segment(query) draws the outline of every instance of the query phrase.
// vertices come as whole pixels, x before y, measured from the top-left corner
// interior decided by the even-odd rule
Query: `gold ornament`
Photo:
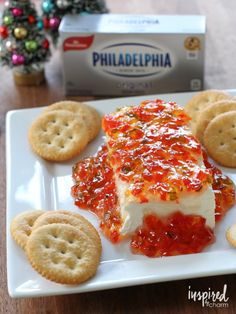
[[[18,39],[23,39],[27,36],[28,32],[26,28],[22,27],[18,27],[14,29],[14,36]]]

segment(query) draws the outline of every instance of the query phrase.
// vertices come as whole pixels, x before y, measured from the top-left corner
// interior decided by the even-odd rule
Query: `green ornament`
[[[38,46],[37,42],[33,40],[30,40],[25,42],[25,47],[28,52],[35,52],[33,51],[37,50]]]
[[[5,25],[9,25],[12,24],[13,20],[13,17],[8,15],[6,16],[4,16],[3,21],[3,22]]]

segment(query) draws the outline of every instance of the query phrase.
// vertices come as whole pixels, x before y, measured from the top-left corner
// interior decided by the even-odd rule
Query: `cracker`
[[[236,111],[231,111],[229,112],[223,113],[219,115],[212,120],[211,120],[206,129],[204,133],[204,143],[207,151],[210,156],[216,161],[220,164],[227,167],[236,167]]]
[[[221,100],[217,102],[211,104],[204,109],[199,113],[198,119],[196,125],[196,135],[202,144],[203,142],[203,138],[204,132],[206,128],[210,121],[218,115],[225,112],[231,111],[235,111],[236,109],[236,100],[230,100],[225,99],[227,100]]]
[[[66,101],[61,101],[53,104],[47,107],[46,106],[45,112],[56,110],[66,110],[78,115],[84,119],[88,132],[89,141],[93,140],[98,134],[100,130],[101,126],[101,118],[98,112],[92,107],[84,103],[72,101],[70,101],[64,100]]]
[[[230,98],[230,96],[224,92],[219,90],[205,90],[207,91],[200,92],[198,93],[190,99],[190,101],[186,104],[185,109],[188,115],[192,118],[191,123],[191,127],[194,134],[195,134],[196,123],[200,112],[202,110],[214,102],[224,99],[226,99]]]
[[[27,243],[26,250],[27,255],[32,267],[44,277],[54,282],[65,284],[78,284],[87,280],[93,276],[96,272],[100,261],[101,251],[101,247],[97,247],[95,243],[85,234],[80,230],[71,225],[56,223],[39,227],[33,231]]]
[[[101,246],[101,242],[100,237],[97,231],[93,226],[87,219],[80,215],[79,214],[64,210],[58,210],[54,211],[50,211],[46,212],[37,219],[34,224],[33,229],[34,230],[39,227],[47,224],[58,223],[69,224],[77,228],[83,232],[89,237],[93,239],[97,244],[99,246]]]
[[[33,226],[37,218],[46,212],[42,210],[33,210],[35,211],[30,211],[24,212],[16,216],[13,220],[10,227],[10,231],[13,238],[19,246],[23,249],[25,249],[28,239],[32,231]]]
[[[88,142],[88,137],[86,127],[84,122],[82,118],[77,117],[72,113],[65,110],[57,110],[49,112],[42,115],[35,120],[31,126],[29,132],[29,141],[34,152],[43,158],[50,161],[63,161],[68,160],[76,156],[84,149]]]
[[[236,224],[233,224],[232,226],[227,229],[226,234],[226,238],[231,245],[236,248]]]
[[[88,234],[96,239],[96,241],[102,242],[101,241],[101,239],[99,235],[97,230],[95,228],[86,218],[79,214],[71,211],[65,210],[59,210],[58,212],[65,215],[70,215],[77,219],[81,222],[81,227],[83,224],[83,231],[87,234]],[[85,230],[86,228],[86,232]]]

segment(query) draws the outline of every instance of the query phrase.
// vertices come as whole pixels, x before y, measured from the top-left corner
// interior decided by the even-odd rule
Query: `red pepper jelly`
[[[175,212],[165,219],[161,219],[154,215],[148,215],[144,217],[144,221],[142,226],[138,228],[134,235],[132,236],[131,245],[132,252],[136,254],[143,254],[150,257],[170,256],[184,254],[196,253],[200,252],[208,245],[214,242],[214,233],[205,223],[205,218],[195,215],[184,215],[179,212]]]
[[[227,210],[234,206],[235,202],[235,188],[234,184],[230,178],[223,174],[221,170],[214,165],[209,162],[205,151],[203,151],[203,158],[206,169],[207,168],[211,171],[213,180],[212,183],[212,188],[214,192],[215,196],[215,201],[216,205],[215,210],[215,218],[216,222],[220,221],[225,214]]]
[[[73,170],[73,178],[76,184],[71,188],[72,195],[75,199],[75,205],[83,209],[87,209],[96,214],[101,221],[100,226],[106,236],[114,243],[118,242],[121,237],[119,231],[121,224],[120,210],[118,210],[116,188],[112,169],[107,161],[107,157],[108,153],[107,148],[104,144],[94,157],[88,157],[74,165]]]
[[[119,178],[120,182],[129,183],[127,193],[137,198],[138,202],[143,203],[148,202],[148,195],[154,195],[157,200],[178,202],[179,194],[183,192],[193,192],[198,193],[211,184],[215,194],[216,207],[215,212],[215,218],[218,222],[235,201],[235,194],[233,182],[214,166],[210,164],[198,141],[190,133],[188,127],[189,118],[180,107],[173,103],[165,103],[161,100],[143,102],[140,106],[121,109],[114,114],[105,116],[103,123],[103,127],[107,135],[107,145],[103,145],[96,155],[78,162],[73,168],[73,178],[75,183],[72,189],[72,195],[75,199],[75,203],[78,207],[94,212],[100,220],[100,226],[104,234],[114,243],[121,241],[123,237],[120,232],[123,223],[120,211],[115,177]],[[195,253],[199,252],[214,241],[213,231],[207,226],[205,218],[198,215],[184,215],[180,212],[175,212],[162,219],[153,214],[144,216],[142,225],[137,228],[131,235],[131,251],[135,254],[143,254],[150,257]],[[205,167],[198,161],[203,159]]]
[[[173,102],[167,103],[161,100],[145,101],[138,106],[134,107],[125,107],[112,114],[105,116],[103,120],[103,128],[107,136],[107,141],[109,160],[111,166],[120,180],[128,184],[128,189],[126,193],[135,196],[141,203],[148,202],[148,195],[154,195],[156,199],[165,201],[172,200],[178,200],[180,192],[196,192],[208,186],[212,179],[210,171],[204,167],[198,162],[202,155],[202,151],[200,143],[196,140],[190,131],[189,126],[189,122],[190,118],[185,114],[184,110]]]

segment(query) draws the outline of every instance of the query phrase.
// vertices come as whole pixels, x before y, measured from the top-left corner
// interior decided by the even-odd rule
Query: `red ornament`
[[[48,49],[49,47],[49,41],[46,39],[44,39],[43,43],[42,41],[42,46],[44,49]]]
[[[36,22],[36,18],[34,16],[30,15],[28,16],[28,20],[30,24],[34,24]]]
[[[48,18],[44,18],[43,20],[44,28],[47,29],[50,27],[49,19]]]
[[[0,35],[3,39],[7,37],[8,37],[8,30],[6,26],[0,26]]]

